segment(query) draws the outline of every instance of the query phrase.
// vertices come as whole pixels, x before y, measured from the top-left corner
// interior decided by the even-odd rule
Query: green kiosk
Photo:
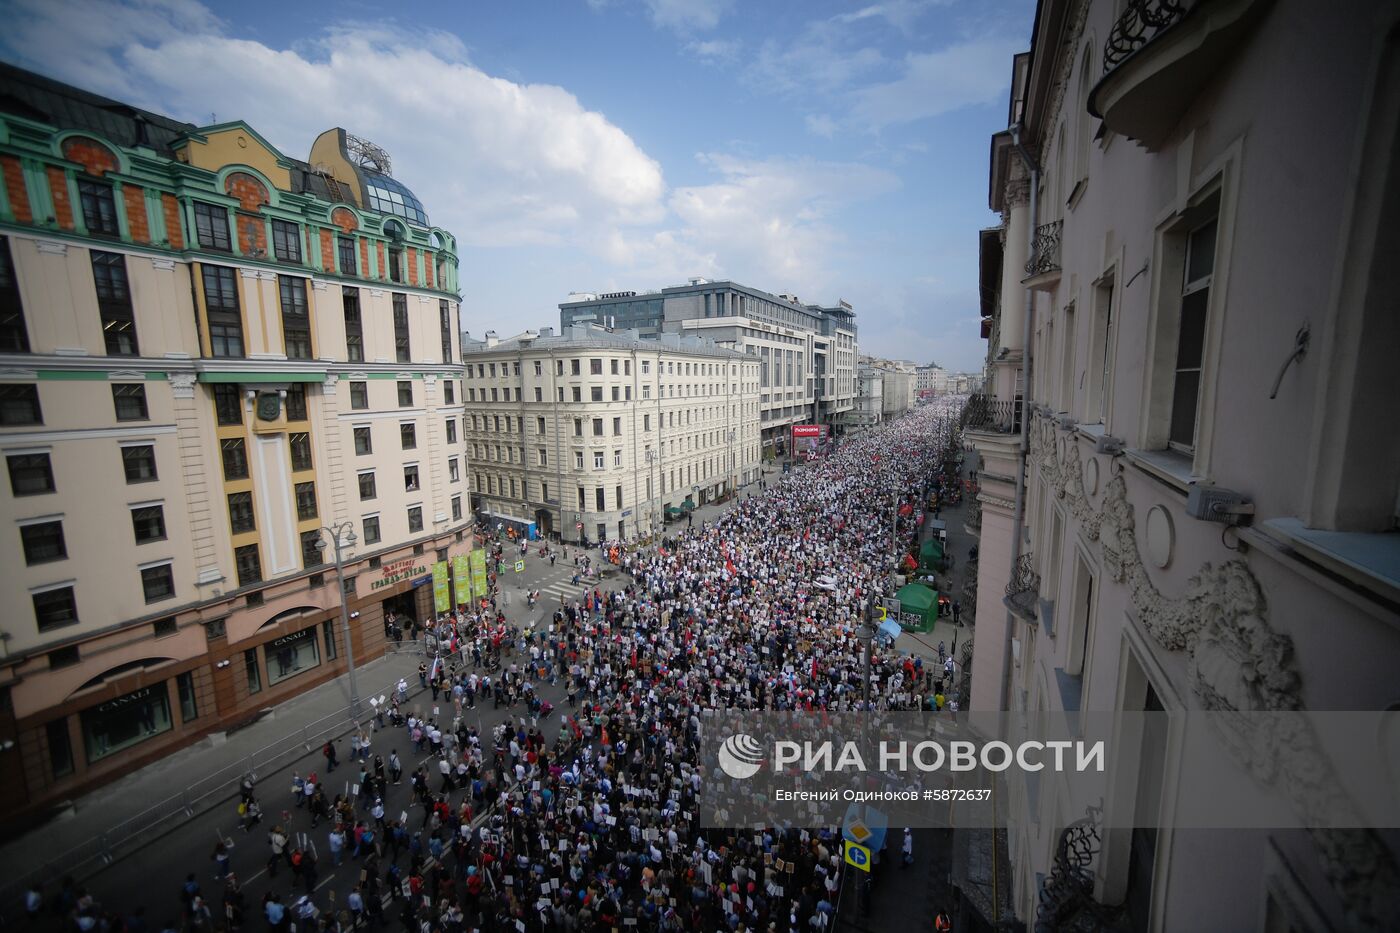
[[[938,611],[938,595],[935,589],[915,583],[906,585],[897,592],[896,596],[900,604],[898,623],[905,631],[920,632],[929,632],[933,630]]]

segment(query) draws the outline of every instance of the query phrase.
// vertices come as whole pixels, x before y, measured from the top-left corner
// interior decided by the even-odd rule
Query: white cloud
[[[718,273],[768,283],[761,287],[783,290],[819,290],[829,283],[835,248],[843,239],[832,215],[842,205],[871,198],[899,188],[898,178],[887,172],[860,164],[786,159],[747,160],[706,153],[698,158],[721,177],[713,184],[676,188],[670,199],[670,207],[686,226],[684,241],[695,254],[725,257],[724,267]]]
[[[1024,43],[1012,38],[985,38],[966,41],[934,52],[911,54],[905,57],[903,75],[896,80],[863,88],[854,93],[853,118],[872,130],[929,118],[967,106],[1003,101],[1010,78],[1012,56]]]
[[[807,130],[814,135],[827,139],[832,139],[837,129],[837,123],[827,114],[820,114],[816,115],[808,115],[804,118]]]
[[[839,14],[833,17],[833,21],[846,24],[875,19],[883,19],[902,32],[908,32],[919,17],[930,7],[947,5],[952,0],[886,0],[849,13]]]
[[[650,15],[655,25],[681,32],[693,29],[708,30],[717,26],[720,19],[731,5],[732,0],[644,0]]]
[[[725,40],[715,39],[688,43],[685,47],[687,51],[699,58],[708,62],[721,63],[728,63],[736,60],[743,44],[736,40]]]
[[[557,86],[517,83],[487,74],[468,63],[461,42],[448,34],[408,33],[376,24],[351,24],[287,50],[230,36],[201,8],[176,0],[125,6],[81,0],[83,19],[102,23],[102,30],[81,27],[77,44],[62,37],[72,28],[72,7],[39,0],[25,0],[28,9],[8,41],[13,53],[78,84],[112,93],[110,75],[93,76],[92,62],[120,63],[127,100],[201,124],[210,118],[246,120],[290,156],[304,158],[316,133],[335,124],[384,146],[394,158],[395,174],[425,202],[431,220],[454,231],[465,244],[590,243],[599,228],[658,223],[664,218],[666,188],[660,166],[622,130]]]

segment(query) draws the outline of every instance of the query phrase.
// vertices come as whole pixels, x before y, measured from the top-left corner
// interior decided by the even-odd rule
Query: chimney
[[[499,342],[497,332],[493,330],[488,330],[485,334],[485,343],[488,348],[493,348],[497,346]]]

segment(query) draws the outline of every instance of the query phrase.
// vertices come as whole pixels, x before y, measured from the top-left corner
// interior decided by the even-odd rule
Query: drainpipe
[[[1015,579],[1023,544],[1025,511],[1025,478],[1029,445],[1030,409],[1033,369],[1034,291],[1026,287],[1023,338],[1023,376],[1020,438],[1018,448],[1014,501],[1013,538],[1011,553],[1011,580]],[[1038,200],[1040,177],[1039,165],[1021,142],[1023,126],[1019,122],[1010,128],[1013,146],[1029,175],[1029,217],[1027,259],[1033,259],[1038,218]],[[1014,615],[1008,610],[1003,656],[1002,709],[1008,711],[1012,709],[1012,638],[1016,623]]]

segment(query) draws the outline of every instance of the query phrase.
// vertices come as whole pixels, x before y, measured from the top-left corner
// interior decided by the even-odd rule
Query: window
[[[261,581],[261,569],[258,545],[250,544],[235,548],[234,554],[239,587],[247,586]]]
[[[1217,221],[1214,217],[1189,233],[1186,244],[1186,255],[1181,304],[1177,329],[1168,442],[1171,447],[1189,453],[1195,449],[1206,320],[1213,272]]]
[[[614,417],[612,425],[613,429],[612,433],[615,436],[622,436],[622,417]]]
[[[444,399],[445,403],[450,405],[455,403],[455,385],[453,380],[444,380],[443,386],[444,390]]]
[[[150,482],[158,479],[153,446],[149,445],[135,445],[121,447],[125,475],[127,483]]]
[[[460,482],[459,461],[457,457],[448,458],[449,482]]]
[[[202,278],[208,318],[211,355],[215,357],[242,357],[244,353],[241,317],[234,270],[228,267],[204,265],[202,272]]]
[[[367,516],[362,519],[363,539],[366,544],[374,544],[379,543],[381,537],[379,517],[377,516]]]
[[[144,384],[138,383],[112,383],[112,390],[116,421],[140,421],[149,419]]]
[[[410,533],[421,532],[423,529],[423,523],[422,510],[421,506],[412,506],[407,510],[408,518],[408,524]]]
[[[135,542],[137,545],[166,539],[166,533],[163,516],[163,506],[159,504],[131,507],[131,515]]]
[[[581,418],[574,418],[574,437],[583,437],[583,423]]]
[[[439,298],[440,329],[442,352],[442,361],[447,364],[452,362],[452,333],[451,314],[447,300]]]
[[[367,455],[372,454],[372,448],[371,427],[367,426],[353,427],[354,445],[356,455]]]
[[[353,237],[343,236],[337,236],[337,247],[339,272],[344,275],[356,275],[357,270],[355,241]]]
[[[610,373],[615,376],[619,374],[619,361],[615,358],[610,360]]]
[[[603,436],[603,418],[594,418],[592,421],[592,430],[593,436],[598,437]]]
[[[622,509],[624,504],[623,499],[623,486],[618,484],[615,488],[616,508]]]
[[[362,501],[375,499],[377,494],[375,474],[372,470],[358,474],[358,481],[360,498]]]
[[[27,566],[65,559],[67,555],[61,519],[22,525],[19,530]]]
[[[392,314],[394,327],[396,358],[397,362],[408,362],[410,358],[410,342],[408,316],[406,295],[402,293],[393,293],[392,298],[393,309]]]
[[[581,402],[582,397],[581,392],[581,386],[573,386],[571,389],[573,402]]]
[[[1096,421],[1107,426],[1112,384],[1112,349],[1113,327],[1112,308],[1114,280],[1110,277],[1094,285],[1092,310],[1093,316],[1088,369],[1088,395],[1086,405],[1085,420],[1091,422]]]
[[[644,432],[649,432],[651,429],[650,414],[644,414],[643,419],[643,426]]]
[[[252,492],[234,492],[227,496],[227,501],[232,533],[237,534],[255,531],[255,524],[253,511]]]
[[[0,384],[0,425],[8,426],[27,425],[37,425],[42,423],[42,416],[37,389],[35,384],[15,384]]]
[[[302,532],[299,537],[301,548],[301,554],[304,568],[313,568],[324,563],[321,547],[321,531],[317,529]]]
[[[414,450],[418,445],[418,431],[412,421],[406,421],[399,426],[399,442],[404,450]]]
[[[606,511],[605,498],[605,490],[602,486],[595,488],[595,505],[597,511]]]
[[[574,450],[575,469],[583,469],[584,456],[582,450]]]
[[[291,384],[286,391],[285,416],[287,421],[307,421],[306,384]]]
[[[404,485],[406,491],[416,491],[420,488],[419,479],[419,471],[417,465],[408,465],[404,467]]]
[[[546,432],[546,420],[544,416],[537,416],[536,420],[537,434],[543,436]]]
[[[229,438],[221,441],[221,452],[224,476],[225,481],[249,478],[248,467],[244,440],[240,438]]]
[[[306,279],[294,276],[278,276],[279,284],[285,354],[290,359],[312,359],[312,351],[308,307],[306,295]]]
[[[401,283],[405,281],[404,274],[404,253],[403,249],[390,246],[388,250],[389,271],[391,280],[397,283]]]
[[[615,402],[620,400],[620,396],[619,394],[620,390],[618,386],[613,386],[611,389],[611,400]],[[630,393],[631,387],[627,387],[628,399],[630,402]]]
[[[357,288],[346,287],[342,291],[343,314],[346,336],[346,352],[348,361],[357,362],[364,360],[363,331],[359,293]]]
[[[142,568],[140,572],[145,602],[150,603],[161,601],[175,596],[172,566],[169,562],[152,567]]]
[[[603,451],[593,451],[593,465],[594,469],[603,469],[605,457]]]
[[[586,495],[583,487],[577,487],[577,495],[578,509],[581,511],[586,508]]]
[[[296,483],[294,488],[298,515],[298,520],[310,520],[318,517],[318,509],[314,482]]]
[[[590,390],[590,400],[594,402],[599,402],[603,401],[603,387],[599,386],[592,386]]]
[[[548,466],[548,452],[546,448],[538,448],[537,453],[537,461],[539,466]]]
[[[313,465],[309,434],[305,432],[289,434],[289,442],[292,470],[297,471],[311,470]]]
[[[451,516],[452,520],[460,520],[462,517],[462,508],[461,495],[451,497],[450,501],[451,511]]]
[[[258,693],[262,690],[261,676],[258,663],[256,648],[249,648],[244,651],[245,670],[249,695]]]
[[[196,719],[198,715],[193,678],[193,672],[184,672],[177,676],[177,691],[180,703],[182,722],[187,722]]]
[[[571,365],[571,374],[575,376],[580,375],[581,370],[580,365],[581,361],[578,359],[573,359],[570,361]]]
[[[590,375],[601,375],[603,372],[603,361],[600,359],[589,359],[589,371]]]
[[[32,601],[39,633],[78,622],[74,592],[72,585],[66,585],[32,593]]]
[[[231,250],[230,234],[227,209],[203,202],[195,202],[194,207],[197,241],[201,247],[225,251]]]
[[[619,449],[614,451],[613,462],[613,467],[623,467],[622,450]]]
[[[414,403],[413,396],[413,384],[411,380],[402,380],[397,382],[397,389],[398,403],[399,407],[412,407]]]
[[[133,312],[124,255],[92,250],[90,255],[100,319],[103,328],[105,349],[108,355],[139,356]]]
[[[242,425],[242,402],[239,391],[238,386],[230,384],[217,384],[212,387],[216,411],[216,420],[219,425]]]
[[[448,418],[445,422],[446,443],[453,444],[457,441],[456,419]]]
[[[367,387],[367,383],[362,381],[352,381],[350,384],[350,401],[352,410],[363,410],[368,409]]]
[[[23,317],[23,307],[10,252],[8,238],[0,237],[0,352],[13,353],[29,353],[29,345]]]
[[[650,360],[643,360],[640,364],[641,368],[640,371],[642,375],[648,375],[650,372]]]
[[[48,453],[10,455],[6,459],[11,482],[12,492],[15,496],[30,495],[53,492],[55,487]]]
[[[534,387],[534,401],[538,403],[542,402],[543,396],[543,392],[542,388],[537,386],[538,387]]]
[[[274,257],[282,261],[300,263],[302,259],[299,225],[283,220],[273,219],[271,223],[273,238]]]
[[[113,236],[119,235],[113,187],[109,184],[86,178],[80,178],[77,184],[85,226],[90,234]]]
[[[651,399],[651,384],[644,384],[642,387],[642,399]]]

